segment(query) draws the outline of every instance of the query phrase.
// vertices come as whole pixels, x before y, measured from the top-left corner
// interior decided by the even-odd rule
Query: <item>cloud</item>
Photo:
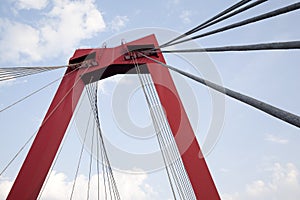
[[[0,35],[2,36],[0,40],[0,47],[1,45],[0,54],[1,52],[0,63],[5,61],[10,62],[14,62],[20,60],[22,56],[30,58],[30,60],[35,61],[41,59],[41,56],[37,49],[39,48],[39,31],[32,27],[28,25],[8,20],[9,19],[0,19]]]
[[[180,2],[180,0],[169,0],[168,3],[170,5],[178,5]]]
[[[82,40],[90,38],[94,36],[105,29],[105,24],[103,20],[102,16],[100,12],[96,7],[93,0],[79,1],[59,0],[55,0],[55,5],[51,11],[49,12],[45,21],[45,25],[41,27],[40,32],[42,36],[42,40],[43,48],[47,50],[47,53],[59,55],[61,52],[66,53],[71,49],[73,50],[80,42]]]
[[[115,87],[119,84],[120,84],[123,86],[127,87],[134,84],[136,81],[140,81],[138,80],[136,80],[135,77],[131,76],[127,76],[122,74],[118,74],[118,75],[113,76],[106,79],[100,80],[98,83],[98,91],[105,95],[109,95],[113,92]]]
[[[129,18],[126,16],[116,16],[111,22],[110,24],[112,32],[113,31],[119,31],[126,26],[129,21]]]
[[[188,10],[183,10],[185,11],[182,11],[179,17],[183,23],[187,24],[191,23],[191,19],[190,18],[192,14],[192,12]]]
[[[117,75],[113,76],[103,80],[100,80],[98,83],[98,89],[102,94],[107,95],[111,93],[112,89],[113,86],[121,81],[124,77],[124,75]]]
[[[283,199],[296,200],[300,199],[300,188],[299,175],[299,171],[296,166],[292,163],[288,163],[283,166],[279,163],[275,163],[271,170],[271,176],[270,180],[256,180],[251,183],[246,185],[245,191],[241,192],[236,192],[232,194],[226,194],[222,195],[222,199],[227,200],[236,200],[240,199],[247,200],[253,199],[257,200],[272,199]]]
[[[48,0],[19,0],[15,1],[15,2],[17,9],[28,9],[26,10],[33,9],[42,9],[46,7],[48,3]]]
[[[8,180],[1,177],[0,178],[0,199],[6,199],[8,192],[10,189],[12,185],[12,182]]]
[[[158,195],[153,190],[153,188],[146,183],[147,174],[143,173],[139,173],[139,175],[126,174],[117,172],[114,172],[115,177],[120,195],[122,199],[127,200],[137,199],[142,200],[158,199]],[[63,173],[52,171],[48,182],[42,194],[41,199],[46,200],[56,200],[69,199],[72,189],[73,184],[73,180],[69,180],[67,176]],[[73,199],[86,199],[87,195],[88,177],[83,175],[79,175],[76,181],[75,189],[74,190]],[[0,199],[5,199],[12,185],[12,182],[4,179],[0,179]],[[90,199],[97,199],[98,184],[98,178],[96,174],[91,177],[90,188]],[[105,199],[104,194],[104,190],[103,177],[100,173],[100,199]]]
[[[265,139],[267,141],[280,144],[286,144],[290,141],[289,140],[281,138],[277,136],[270,134],[268,134]]]
[[[55,58],[59,56],[69,56],[82,41],[93,37],[102,31],[104,31],[106,26],[101,13],[95,5],[95,0],[76,1],[66,0],[53,0],[52,8],[39,19],[36,26],[14,21],[4,18],[0,18],[0,33],[1,37],[0,42],[1,49],[0,50],[1,55],[0,62],[3,63],[25,63],[38,61],[45,59]]]

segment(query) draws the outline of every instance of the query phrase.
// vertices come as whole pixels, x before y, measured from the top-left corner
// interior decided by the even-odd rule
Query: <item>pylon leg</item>
[[[217,190],[207,165],[188,118],[175,85],[170,74],[169,70],[155,63],[148,63],[149,70],[156,88],[158,95],[160,99],[161,103],[165,110],[167,118],[181,156],[183,163],[188,175],[197,199],[212,200],[219,200],[220,198]],[[159,61],[164,62],[164,60],[162,59]]]
[[[17,177],[7,198],[9,200],[22,200],[20,199],[32,200],[37,199],[38,195],[54,159],[66,131],[75,109],[83,90],[84,84],[77,74],[81,72],[73,72],[63,78],[60,85],[37,134]]]

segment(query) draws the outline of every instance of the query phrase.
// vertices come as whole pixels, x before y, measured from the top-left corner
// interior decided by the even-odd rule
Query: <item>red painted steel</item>
[[[36,137],[16,179],[10,192],[7,198],[8,200],[31,199],[36,199],[51,166],[69,123],[84,86],[79,77],[76,78],[77,73],[72,73],[65,77],[64,77],[50,106]]]
[[[156,63],[152,63],[147,60],[149,69],[151,75],[160,99],[161,103],[165,110],[167,117],[169,123],[182,159],[197,199],[212,200],[219,200],[220,198],[217,190],[199,145],[186,113],[175,85],[168,69]],[[165,61],[162,54],[160,53],[159,58],[155,58],[165,64]],[[158,47],[155,39],[153,39],[155,46]]]
[[[119,68],[112,69],[110,68],[132,65],[132,60],[124,60],[124,55],[127,51],[127,45],[137,45],[154,44],[156,48],[158,44],[154,35],[151,35],[140,39],[114,48],[82,49],[76,50],[69,62],[82,61],[85,55],[95,53],[95,57],[91,58],[97,61],[98,65],[87,68],[82,68],[75,71],[64,77],[51,104],[37,135],[25,160],[11,190],[7,199],[36,199],[47,175],[73,114],[83,90],[84,86],[84,78],[90,80],[95,81],[120,73]],[[168,121],[174,136],[185,167],[196,195],[197,199],[216,200],[220,198],[198,144],[186,113],[169,71],[165,68],[145,58],[137,58],[139,64],[147,64],[148,68],[153,80],[161,102],[166,112]],[[157,59],[165,63],[162,53],[158,53]]]
[[[195,193],[197,199],[203,199],[216,200],[220,199],[220,198],[212,178],[207,165],[203,156],[199,145],[195,136],[187,115],[184,108],[172,79],[168,70],[156,64],[149,64],[150,71],[151,75],[156,87],[161,103],[165,110],[167,117],[169,123],[182,159],[186,170]]]

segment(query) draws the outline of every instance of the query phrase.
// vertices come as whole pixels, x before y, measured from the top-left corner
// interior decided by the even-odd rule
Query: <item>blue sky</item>
[[[120,43],[120,37],[128,41],[139,35],[130,30],[145,28],[145,32],[151,34],[151,30],[163,30],[162,38],[168,34],[181,33],[194,27],[237,1],[188,1],[178,0],[156,1],[132,1],[128,2],[87,0],[83,1],[57,0],[3,0],[0,7],[0,66],[36,66],[61,65],[66,63],[76,48],[100,47],[105,40],[109,48]],[[220,195],[226,200],[245,199],[300,199],[300,161],[298,156],[300,139],[299,129],[271,117],[250,107],[226,97],[225,104],[225,116],[218,141],[206,158]],[[210,62],[220,76],[224,86],[267,102],[281,108],[300,115],[300,99],[299,88],[300,84],[299,51],[277,51],[275,52],[221,53],[209,54]],[[0,141],[0,170],[14,154],[37,129],[50,103],[58,84],[58,82],[27,100],[0,114],[0,123],[2,139]],[[203,47],[238,44],[281,41],[299,40],[300,31],[299,26],[300,12],[296,11],[285,15],[202,39],[193,44]],[[62,154],[55,167],[42,199],[57,199],[67,198],[57,188],[69,190],[74,177],[75,164],[78,158],[81,140],[73,124],[69,131]],[[124,199],[163,199],[172,198],[162,171],[147,174],[142,172],[138,175],[116,172]],[[63,69],[43,74],[0,83],[0,109],[57,78],[63,76]],[[113,133],[122,134],[115,122],[111,111],[114,94],[118,81],[123,80],[128,83],[136,83],[135,78],[123,79],[119,77],[101,84],[100,95],[104,105],[99,105],[105,117],[103,131],[114,144],[133,152],[137,151],[119,142],[120,137],[114,137]],[[199,144],[203,144],[209,128],[214,122],[212,114],[212,92],[192,81],[181,78],[195,94],[199,113],[195,126]],[[151,123],[140,89],[133,95],[128,108],[132,121],[145,126]],[[292,0],[272,0],[254,9],[226,21],[216,27],[243,19],[296,2]],[[27,152],[27,148],[0,179],[0,199],[4,198]],[[167,63],[189,71],[193,71],[189,64],[175,56],[166,55]],[[80,186],[85,187],[87,180],[88,153],[86,152],[80,174]],[[182,97],[187,111],[191,117],[193,108],[187,97]],[[192,55],[203,63],[208,57]],[[132,185],[130,194],[125,186],[128,182]],[[180,76],[172,74],[176,81],[180,85]],[[145,153],[154,149],[140,149]],[[133,34],[119,34],[128,31]],[[179,91],[183,96],[185,91]],[[137,144],[136,140],[131,144]],[[156,27],[151,29],[146,27]]]

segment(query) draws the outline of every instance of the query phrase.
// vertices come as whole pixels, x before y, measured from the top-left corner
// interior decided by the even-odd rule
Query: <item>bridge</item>
[[[230,7],[196,27],[163,44],[159,44],[155,36],[151,34],[139,39],[110,48],[78,49],[70,59],[68,65],[41,67],[17,67],[0,69],[0,81],[6,81],[12,79],[48,72],[59,69],[66,69],[59,86],[47,112],[37,132],[32,135],[1,171],[1,175],[9,168],[18,156],[34,137],[33,142],[13,185],[6,199],[38,199],[46,184],[50,173],[63,146],[63,139],[71,121],[79,110],[84,98],[89,100],[90,109],[86,118],[85,129],[76,172],[70,199],[72,199],[80,165],[87,139],[90,136],[90,145],[89,178],[87,190],[87,200],[89,196],[92,164],[96,165],[98,177],[98,188],[104,184],[105,199],[122,199],[118,187],[118,182],[113,171],[103,135],[101,116],[98,106],[102,103],[98,96],[98,82],[119,74],[132,75],[138,77],[153,124],[158,146],[160,150],[166,176],[174,199],[221,199],[205,160],[191,124],[171,75],[170,70],[199,83],[199,87],[204,86],[223,94],[268,115],[284,122],[289,126],[300,128],[300,116],[254,98],[182,70],[175,66],[168,65],[164,58],[164,54],[177,53],[191,53],[241,51],[256,51],[293,50],[300,49],[300,41],[292,41],[252,44],[235,46],[227,46],[193,49],[184,49],[174,50],[167,48],[176,45],[223,32],[253,23],[288,13],[300,9],[300,3],[293,4],[210,31],[196,35],[197,32],[261,4],[267,0],[250,1],[243,0]],[[11,107],[15,106],[58,81],[58,78],[21,99],[1,109],[1,113],[8,112]],[[103,179],[101,184],[99,176],[101,170]],[[97,196],[100,200],[100,189]]]

